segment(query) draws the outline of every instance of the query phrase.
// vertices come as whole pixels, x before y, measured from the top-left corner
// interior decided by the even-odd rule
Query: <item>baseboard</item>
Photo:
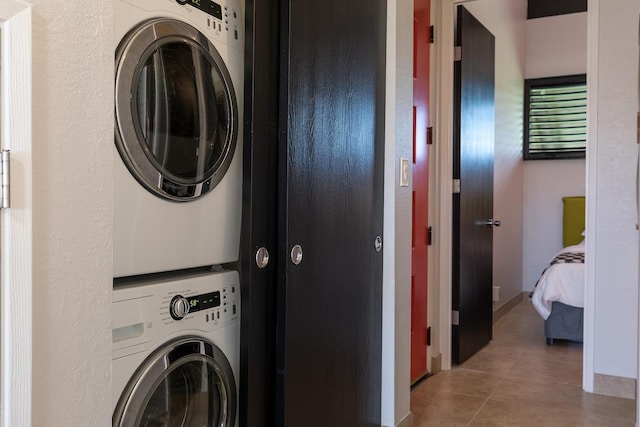
[[[518,294],[508,301],[500,306],[494,309],[493,314],[493,324],[502,317],[522,301],[529,292],[523,292]]]
[[[413,416],[412,412],[409,412],[397,425],[396,423],[396,427],[412,427],[413,425]]]
[[[440,353],[436,356],[431,358],[431,374],[434,375],[438,373],[442,370],[442,354]]]
[[[599,374],[595,373],[594,376],[594,393],[604,395],[629,399],[636,399],[636,380],[632,378],[628,378]]]

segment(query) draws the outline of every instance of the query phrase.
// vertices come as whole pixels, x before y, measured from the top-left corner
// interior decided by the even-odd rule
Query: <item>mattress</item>
[[[556,254],[542,274],[535,287],[532,297],[533,304],[538,313],[546,320],[551,313],[553,303],[558,302],[578,308],[584,307],[585,272],[584,257],[585,247],[583,241],[579,244],[566,247]]]

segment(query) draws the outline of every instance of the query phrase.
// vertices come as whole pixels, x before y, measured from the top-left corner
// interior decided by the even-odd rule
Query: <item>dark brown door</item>
[[[494,68],[495,46],[494,36],[469,12],[462,6],[457,7],[456,46],[460,46],[460,60],[455,62],[454,91],[455,102],[454,125],[454,184],[459,180],[459,194],[454,189],[453,202],[453,307],[452,354],[454,363],[461,363],[487,344],[492,338],[492,248],[493,227],[491,223],[493,210],[494,105]]]
[[[245,123],[243,147],[243,193],[241,263],[241,357],[239,381],[239,425],[245,427],[269,427],[275,424],[276,282],[277,214],[278,152],[278,69],[279,41],[278,27],[279,15],[278,0],[246,0],[246,45],[245,50],[246,72],[244,112]],[[259,248],[266,249],[270,255],[270,261],[264,265],[265,258],[256,258]]]
[[[428,135],[429,116],[428,112],[429,90],[430,11],[430,0],[414,0],[414,67],[413,94],[414,110],[413,133],[413,174],[412,213],[413,218],[412,233],[411,348],[410,380],[413,384],[427,374],[427,280],[428,234],[429,164]]]
[[[376,250],[376,236],[382,236],[386,2],[381,0],[291,0],[283,2],[280,141],[280,207],[278,323],[278,426],[379,426],[381,421],[382,252]],[[295,245],[301,248],[296,257]]]

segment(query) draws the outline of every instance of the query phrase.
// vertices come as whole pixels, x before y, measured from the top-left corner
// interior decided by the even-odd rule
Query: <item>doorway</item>
[[[467,1],[445,0],[436,4],[437,73],[432,85],[439,90],[437,110],[437,129],[436,143],[438,147],[437,159],[439,170],[437,177],[452,177],[452,166],[450,158],[453,125],[451,121],[453,109],[452,94],[445,88],[452,88],[454,54],[453,47],[454,7],[459,4],[464,4],[486,25],[493,30],[487,23],[497,23],[496,39],[496,138],[494,191],[495,195],[494,217],[501,220],[502,226],[494,232],[495,243],[493,267],[494,275],[493,286],[500,286],[499,299],[493,308],[498,308],[525,298],[523,291],[530,289],[536,281],[522,285],[525,254],[523,246],[525,235],[524,229],[526,204],[524,195],[526,171],[522,161],[522,86],[526,77],[525,53],[526,49],[526,1],[510,2],[506,5],[481,0]],[[451,349],[452,339],[450,329],[452,313],[446,308],[451,307],[452,296],[447,284],[451,283],[451,241],[447,236],[452,212],[451,194],[452,184],[448,178],[438,179],[436,200],[437,206],[436,232],[441,234],[438,242],[437,277],[435,283],[441,283],[438,298],[439,313],[437,318],[442,369],[451,368]],[[542,255],[546,263],[534,269],[538,278],[553,252]],[[586,41],[584,47],[586,59]],[[557,239],[561,240],[561,231]],[[510,56],[511,60],[503,63]]]

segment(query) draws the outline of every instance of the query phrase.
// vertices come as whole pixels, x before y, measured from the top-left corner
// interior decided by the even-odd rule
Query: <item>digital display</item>
[[[209,14],[218,19],[222,20],[222,7],[218,4],[210,0],[188,0],[188,3],[197,8]]]
[[[220,291],[190,297],[186,297],[189,303],[189,311],[190,313],[208,309],[220,306]]]

